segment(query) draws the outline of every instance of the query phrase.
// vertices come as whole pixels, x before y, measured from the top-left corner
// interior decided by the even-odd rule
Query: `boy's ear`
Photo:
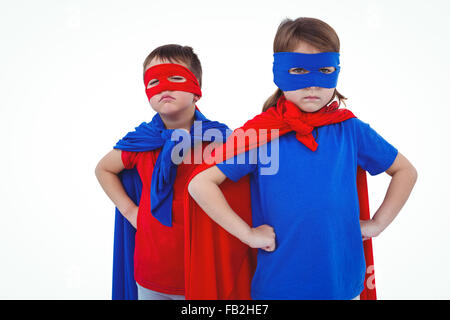
[[[196,95],[194,95],[194,102],[195,102],[199,101],[201,97],[200,97]]]

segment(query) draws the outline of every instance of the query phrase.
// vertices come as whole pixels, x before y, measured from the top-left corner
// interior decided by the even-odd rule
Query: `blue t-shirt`
[[[256,271],[252,281],[251,295],[253,299],[352,299],[363,291],[366,268],[359,217],[359,206],[356,179],[358,165],[372,175],[376,175],[387,170],[396,158],[398,150],[389,143],[367,124],[355,117],[339,123],[319,127],[313,133],[318,145],[317,151],[312,151],[296,139],[295,132],[290,132],[258,148],[239,155],[216,166],[231,180],[236,181],[250,173],[253,227],[265,224],[273,226],[276,236],[276,250],[272,252],[258,250]],[[276,153],[280,154],[276,165]]]

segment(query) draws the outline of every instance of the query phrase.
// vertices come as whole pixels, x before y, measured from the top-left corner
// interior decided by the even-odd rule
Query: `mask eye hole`
[[[292,74],[305,74],[309,73],[309,71],[303,68],[295,67],[297,68],[293,68],[289,69],[289,73]]]
[[[180,76],[170,76],[172,77],[168,77],[168,80],[171,82],[181,83],[182,82],[186,82],[186,79],[184,77]]]
[[[335,67],[322,67],[324,68],[320,68],[319,71],[320,72],[325,74],[329,74],[334,72],[335,71]]]
[[[159,82],[159,80],[157,79],[153,79],[149,81],[147,87],[148,88],[150,88],[156,86]]]

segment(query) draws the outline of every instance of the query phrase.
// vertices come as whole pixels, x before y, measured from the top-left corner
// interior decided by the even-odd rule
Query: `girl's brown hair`
[[[167,61],[171,63],[182,62],[186,64],[188,68],[196,77],[201,88],[202,82],[202,69],[200,61],[198,57],[194,52],[192,47],[188,46],[183,46],[176,44],[169,44],[158,47],[151,52],[146,58],[143,64],[143,72],[145,75],[146,68],[153,58],[157,57],[162,60]]]
[[[334,29],[326,23],[318,19],[305,17],[301,17],[294,20],[288,19],[283,20],[279,26],[274,40],[273,49],[274,53],[279,52],[290,52],[294,51],[300,41],[305,42],[313,46],[322,52],[340,52],[340,41]],[[263,112],[276,105],[278,100],[283,94],[282,90],[278,88],[275,93],[270,96],[263,105]],[[335,89],[335,91],[331,101],[337,96],[340,106],[341,102],[345,103],[346,98]]]

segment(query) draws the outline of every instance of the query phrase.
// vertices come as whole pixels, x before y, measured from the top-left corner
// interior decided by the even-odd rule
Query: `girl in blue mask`
[[[197,174],[189,185],[189,192],[202,209],[217,223],[248,246],[258,248],[257,265],[252,281],[251,294],[252,299],[358,299],[361,292],[375,283],[368,283],[367,274],[373,273],[373,267],[365,260],[363,242],[379,235],[394,219],[407,200],[417,179],[417,172],[408,160],[370,126],[356,117],[348,110],[339,107],[346,98],[336,90],[339,71],[339,39],[332,27],[313,17],[282,21],[274,40],[274,81],[279,89],[264,103],[263,112],[245,124],[244,128],[270,129],[279,128],[283,133],[266,143],[265,150],[275,150],[278,160],[278,170],[269,174],[262,171],[267,165],[258,153],[251,154],[249,148],[243,148],[246,163],[239,162],[236,155]],[[360,220],[360,197],[356,174],[361,170],[376,175],[385,172],[392,178],[384,200],[370,220]],[[252,218],[251,227],[228,204],[219,187],[226,178],[237,181],[248,174],[250,179]],[[271,148],[275,142],[279,147]]]

